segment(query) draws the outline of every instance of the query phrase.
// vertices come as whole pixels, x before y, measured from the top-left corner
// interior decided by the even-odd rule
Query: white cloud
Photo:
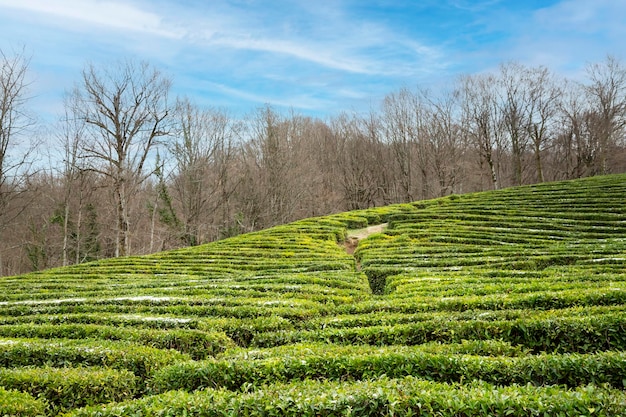
[[[154,13],[143,10],[130,4],[113,1],[85,0],[64,0],[60,1],[38,0],[21,0],[17,2],[13,0],[0,0],[0,7],[13,9],[50,16],[52,18],[72,21],[87,25],[95,25],[112,29],[145,33],[170,38],[179,38],[184,34],[180,31],[164,27],[161,17]]]
[[[622,17],[626,9],[623,2],[600,0],[589,1],[585,0],[564,0],[552,6],[537,10],[536,17],[538,22],[545,25],[549,25],[554,29],[567,29],[579,31],[597,30],[599,24],[607,23],[597,20],[611,10],[610,14],[615,13],[619,13]]]
[[[307,110],[316,110],[329,106],[329,101],[318,99],[305,95],[297,95],[281,94],[281,97],[264,95],[254,93],[230,87],[223,84],[212,82],[204,82],[203,84],[207,89],[258,104],[262,105],[267,104],[275,105],[281,107],[294,107]]]
[[[166,38],[195,46],[208,52],[214,47],[225,48],[235,51],[253,51],[281,55],[317,65],[324,68],[358,74],[392,76],[414,71],[416,67],[403,64],[408,56],[412,64],[421,61],[431,63],[439,56],[434,49],[394,32],[393,28],[386,27],[376,22],[369,22],[342,9],[340,1],[317,9],[306,5],[291,4],[270,8],[260,5],[237,9],[230,2],[212,1],[199,6],[189,7],[183,4],[162,3],[157,11],[153,2],[124,2],[113,0],[0,0],[0,7],[31,13],[46,17],[45,23],[73,31],[93,32],[95,26],[112,32],[109,42],[125,43],[118,39],[127,32],[147,36],[143,39],[134,38],[138,44],[144,42],[150,47],[157,46],[153,37]],[[372,48],[385,52],[383,58],[370,53]]]
[[[278,6],[270,10],[238,10],[233,14],[231,9],[210,8],[212,17],[208,28],[204,18],[187,25],[188,38],[200,46],[209,47],[215,46],[235,50],[263,52],[280,55],[311,63],[329,69],[358,74],[391,76],[416,70],[415,63],[424,62],[432,63],[441,56],[435,48],[423,44],[416,40],[395,32],[393,28],[377,22],[367,21],[360,16],[349,13],[341,8],[341,2],[325,3],[318,8],[312,8],[306,1],[302,6],[290,4],[290,8],[284,9]],[[402,65],[408,56],[411,63],[410,67]],[[251,17],[255,12],[263,15],[263,18]],[[372,53],[372,49],[376,49],[377,53]],[[376,54],[382,51],[384,56]]]
[[[580,78],[586,65],[591,62],[600,62],[609,54],[615,55],[619,58],[626,58],[626,44],[622,41],[626,35],[626,27],[623,20],[626,15],[626,1],[610,0],[561,0],[537,9],[526,8],[524,13],[516,12],[508,8],[500,8],[492,14],[477,17],[488,29],[488,34],[494,34],[493,40],[488,46],[479,44],[478,48],[469,55],[462,55],[465,59],[462,63],[476,66],[469,71],[478,71],[495,68],[498,63],[509,60],[515,60],[527,65],[537,66],[543,65],[561,75],[572,78]]]
[[[43,72],[39,86],[50,91],[70,88],[85,60],[103,64],[130,55],[149,61],[173,74],[175,88],[181,87],[187,93],[228,100],[240,106],[244,103],[271,103],[279,106],[322,111],[384,94],[396,87],[447,69],[445,55],[438,47],[429,45],[413,33],[413,27],[395,26],[392,19],[381,18],[380,13],[362,12],[360,2],[340,0],[315,2],[278,0],[269,7],[266,2],[226,0],[195,1],[155,0],[0,0],[0,43],[22,41],[33,48],[33,68]]]
[[[486,0],[482,1],[472,0],[450,0],[450,4],[454,7],[461,10],[474,13],[483,11],[493,7],[499,4],[502,0]]]
[[[372,63],[353,57],[340,56],[331,46],[308,44],[304,42],[294,42],[278,38],[256,39],[249,37],[221,37],[217,39],[211,39],[210,43],[231,48],[273,53],[290,56],[298,59],[314,63],[322,66],[328,68],[357,73],[370,74],[379,72],[373,68]]]

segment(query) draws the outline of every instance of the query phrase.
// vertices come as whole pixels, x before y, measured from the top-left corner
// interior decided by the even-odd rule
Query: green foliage
[[[28,228],[30,235],[30,242],[26,244],[24,248],[32,270],[35,271],[43,269],[47,266],[48,258],[48,254],[46,251],[46,243],[48,230],[48,226],[35,224],[34,219],[29,222]]]
[[[70,251],[70,257],[73,257],[79,260],[79,262],[89,262],[100,258],[101,254],[101,248],[99,238],[100,234],[98,217],[96,208],[93,203],[89,203],[85,206],[86,214],[85,229],[82,233],[83,237],[80,245],[73,245],[79,249]],[[77,241],[79,236],[74,232],[71,237],[75,241]]]
[[[380,295],[384,294],[388,277],[397,273],[398,272],[392,269],[378,268],[367,267],[369,268],[363,268],[362,270],[365,274],[367,276],[370,287],[373,294]]]
[[[558,318],[558,313],[552,313],[552,317],[508,320],[477,320],[459,321],[443,319],[396,325],[340,328],[331,328],[314,331],[310,330],[298,330],[287,332],[272,332],[256,334],[250,346],[261,347],[272,347],[290,343],[324,341],[339,344],[362,344],[379,346],[392,345],[415,345],[435,341],[446,343],[458,343],[464,340],[486,340],[493,339],[506,341],[512,344],[522,346],[534,352],[576,352],[581,353],[602,351],[611,349],[626,350],[626,334],[624,314],[606,315],[586,317],[574,317]]]
[[[101,248],[99,240],[100,233],[96,208],[93,203],[87,203],[84,208],[85,212],[85,219],[81,228],[79,229],[72,217],[71,211],[67,220],[68,243],[68,258],[79,263],[93,261],[100,257]],[[62,228],[64,227],[66,214],[63,206],[59,206],[55,210],[53,215],[50,220],[51,224],[56,224]]]
[[[244,233],[245,229],[244,225],[245,221],[244,214],[239,211],[233,218],[230,223],[221,228],[219,233],[220,239],[224,239],[234,237]]]
[[[6,389],[22,391],[36,398],[45,400],[54,412],[65,411],[84,406],[131,399],[137,391],[137,378],[130,371],[99,368],[56,368],[44,367],[42,368],[28,368],[0,369],[0,385]]]
[[[8,390],[0,386],[0,415],[8,417],[34,417],[46,415],[47,405],[45,401],[36,399],[29,394],[12,390]]]
[[[355,355],[327,347],[327,351],[300,355],[273,356],[253,360],[241,358],[182,363],[170,366],[157,373],[151,383],[153,392],[162,392],[181,389],[189,391],[208,388],[223,388],[235,390],[271,382],[303,379],[361,380],[378,378],[384,375],[393,378],[411,376],[442,382],[460,382],[466,380],[480,380],[499,385],[524,384],[577,386],[592,383],[600,385],[608,384],[621,389],[626,381],[626,354],[612,352],[589,355],[565,354],[544,354],[536,356],[511,357],[452,354],[444,348],[441,353],[424,351],[420,349],[406,349],[362,350]]]
[[[73,417],[119,417],[132,415],[151,416],[307,416],[311,417],[349,415],[362,416],[401,415],[409,416],[422,415],[451,416],[570,416],[577,415],[614,416],[623,414],[626,398],[622,391],[590,386],[567,390],[557,387],[536,387],[530,385],[499,387],[490,384],[477,382],[461,385],[451,385],[426,381],[410,377],[398,380],[383,378],[374,381],[348,382],[319,382],[310,380],[285,384],[266,385],[255,391],[240,393],[224,390],[206,390],[190,394],[183,391],[171,391],[161,395],[147,397],[141,400],[115,405],[78,410],[67,415]]]
[[[626,336],[626,175],[617,175],[465,195],[318,217],[189,248],[145,256],[108,259],[0,280],[0,337],[0,361],[6,386],[45,403],[52,414],[62,410],[78,416],[135,415],[420,415],[463,416],[486,415],[621,415],[626,407],[624,396]],[[360,240],[353,257],[342,246],[348,230],[382,223],[389,222],[384,231]],[[103,404],[79,411],[77,398]],[[62,395],[50,391],[55,383]],[[111,390],[101,395],[97,387]]]
[[[90,325],[70,324],[68,325],[16,325],[0,326],[0,335],[7,337],[30,338],[56,338],[75,339],[96,338],[106,340],[123,340],[141,344],[158,349],[175,349],[184,354],[188,354],[195,359],[202,359],[216,354],[234,346],[234,342],[223,333],[186,329],[162,330],[135,329],[131,328]]]
[[[175,349],[183,353],[187,353],[194,359],[203,359],[221,352],[230,347],[234,347],[234,342],[223,333],[213,333],[194,330],[179,329],[160,332],[144,332],[139,336],[138,341],[160,349]]]
[[[160,156],[157,152],[154,174],[158,180],[156,187],[157,201],[154,205],[150,204],[148,207],[151,212],[157,211],[159,221],[179,235],[181,240],[188,245],[194,246],[198,244],[195,240],[195,235],[184,233],[184,226],[178,217],[168,190],[163,171],[163,165],[160,160]]]
[[[38,367],[45,366],[53,367],[98,366],[130,371],[143,380],[162,367],[181,361],[189,360],[190,356],[171,350],[164,350],[128,343],[99,341],[97,345],[90,341],[52,340],[22,339],[24,340],[0,340],[0,366],[7,368],[34,366]]]
[[[353,211],[348,213],[344,213],[332,216],[332,218],[341,222],[348,229],[360,229],[366,227],[370,224],[368,220],[372,220],[376,223],[371,224],[376,224],[378,219],[377,217],[371,218],[369,219],[365,217],[353,214]]]

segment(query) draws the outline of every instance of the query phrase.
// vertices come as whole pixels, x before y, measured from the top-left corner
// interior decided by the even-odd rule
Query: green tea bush
[[[0,279],[0,337],[41,338],[0,343],[0,360],[7,382],[19,374],[32,381],[25,394],[66,371],[62,391],[80,367],[103,366],[90,372],[117,372],[103,387],[124,391],[114,378],[123,374],[135,378],[133,394],[101,400],[125,402],[76,411],[77,404],[62,409],[80,415],[550,415],[623,415],[626,337],[626,174],[440,198],[308,219],[203,245],[150,255],[106,260]],[[384,231],[360,240],[353,257],[344,250],[347,230],[388,222]],[[59,398],[47,401],[49,414],[60,412]],[[45,394],[31,394],[45,403]],[[82,395],[77,388],[68,398]]]
[[[235,346],[233,340],[221,332],[207,332],[195,330],[178,329],[180,330],[175,330],[152,332],[140,332],[134,340],[141,343],[160,349],[174,349],[188,354],[194,359],[203,359],[215,355]]]
[[[8,390],[0,386],[0,415],[4,417],[35,417],[44,416],[47,411],[47,405],[45,401],[36,399],[29,394],[12,390]]]
[[[299,416],[311,417],[326,416],[372,416],[391,415],[414,416],[421,415],[446,417],[473,416],[498,416],[551,417],[588,415],[601,416],[622,416],[626,405],[626,396],[621,390],[611,390],[590,385],[572,390],[566,390],[560,387],[537,387],[528,385],[500,387],[485,383],[475,382],[462,385],[451,385],[426,381],[410,377],[398,380],[383,378],[373,381],[347,382],[319,382],[311,380],[264,386],[250,392],[240,393],[224,390],[208,390],[189,393],[182,391],[173,391],[135,401],[114,405],[88,408],[72,412],[66,417],[119,417],[139,414],[144,417],[161,416]]]
[[[559,352],[588,353],[609,350],[626,350],[626,321],[621,313],[584,317],[560,317],[555,311],[552,317],[524,318],[513,320],[484,320],[458,321],[442,319],[400,325],[345,328],[330,328],[313,331],[306,330],[260,333],[253,338],[251,347],[272,347],[292,343],[322,341],[339,344],[360,344],[380,346],[391,345],[415,345],[435,341],[446,343],[456,343],[466,340],[486,340],[493,339],[505,341],[527,348],[533,352]]]
[[[329,356],[333,357],[356,356],[362,357],[375,354],[380,355],[398,354],[409,356],[419,354],[457,354],[483,356],[519,357],[529,355],[528,351],[519,346],[514,346],[507,342],[496,340],[480,340],[474,341],[466,340],[459,343],[444,344],[439,342],[432,342],[414,346],[396,345],[375,347],[368,345],[337,345],[325,343],[299,343],[264,349],[233,349],[223,353],[216,359],[229,361],[240,360],[255,360],[259,359],[296,357],[302,359],[309,356]]]
[[[193,359],[202,359],[216,354],[235,346],[234,342],[222,332],[207,332],[199,330],[175,329],[169,330],[136,329],[124,327],[112,327],[108,326],[72,324],[66,325],[37,325],[23,324],[17,325],[0,326],[0,335],[4,337],[20,338],[67,339],[80,339],[95,338],[114,341],[121,340],[143,344],[158,349],[174,349],[190,355]]]
[[[388,277],[396,274],[402,271],[397,269],[383,268],[376,268],[368,267],[362,269],[363,273],[367,276],[370,287],[373,294],[377,295],[381,295],[385,293],[385,289]]]
[[[100,368],[44,368],[26,368],[0,369],[0,385],[6,389],[22,391],[36,398],[45,400],[55,412],[71,410],[78,407],[131,399],[137,392],[137,379],[131,371]]]
[[[96,341],[46,340],[27,340],[0,340],[0,366],[7,368],[13,368],[29,366],[39,367],[43,366],[56,367],[96,366],[109,367],[115,369],[123,369],[133,372],[137,377],[144,379],[163,367],[178,362],[190,360],[190,356],[173,350],[163,350],[130,343],[118,342]]]
[[[344,213],[335,215],[331,218],[338,220],[348,229],[360,229],[366,227],[370,224],[376,224],[374,223],[369,223],[368,218],[361,216],[349,213]],[[369,216],[374,222],[379,221],[379,218],[376,216]]]
[[[384,375],[394,378],[410,376],[442,382],[457,382],[467,380],[480,380],[499,385],[524,384],[577,386],[592,383],[599,385],[608,384],[621,389],[626,379],[626,354],[613,352],[591,355],[568,354],[564,355],[547,354],[521,357],[481,356],[444,353],[431,353],[418,350],[378,350],[363,351],[358,355],[342,354],[330,349],[328,353],[289,355],[253,360],[213,360],[175,364],[165,368],[156,374],[151,382],[152,391],[159,393],[181,389],[189,391],[208,388],[224,388],[235,390],[271,382],[305,379],[358,380],[379,378]]]

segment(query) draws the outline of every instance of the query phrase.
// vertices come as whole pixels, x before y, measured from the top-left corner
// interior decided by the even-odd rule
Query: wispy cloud
[[[373,67],[370,63],[355,58],[343,57],[336,53],[330,48],[325,48],[321,45],[315,45],[302,42],[296,42],[278,38],[272,39],[255,39],[251,37],[231,37],[211,38],[208,43],[231,48],[274,53],[286,55],[322,66],[328,68],[357,73],[374,74],[378,72]]]
[[[329,69],[369,75],[396,75],[401,67],[400,62],[408,53],[416,59],[430,60],[436,53],[432,47],[420,44],[416,40],[396,35],[389,28],[371,22],[355,20],[353,15],[346,15],[340,10],[327,7],[324,13],[312,13],[312,9],[305,7],[285,11],[276,7],[268,17],[271,22],[249,19],[249,12],[239,10],[239,19],[225,13],[233,10],[220,5],[220,0],[200,12],[210,17],[196,18],[190,23],[181,20],[190,16],[161,15],[161,10],[147,2],[141,3],[89,0],[67,0],[51,2],[47,0],[24,0],[17,2],[10,0],[0,0],[0,7],[24,11],[49,17],[48,22],[68,29],[93,31],[94,27],[117,32],[118,36],[128,32],[192,42],[205,48],[218,47],[284,55]],[[289,11],[295,14],[310,13],[304,16],[312,30],[302,33],[290,19]],[[387,56],[383,59],[370,53],[372,48],[384,51]],[[207,19],[211,23],[207,29]]]
[[[487,11],[502,2],[502,0],[450,0],[450,4],[454,7],[461,10],[474,13],[479,12]]]
[[[536,20],[546,28],[554,32],[562,31],[571,34],[595,34],[610,37],[612,48],[618,43],[622,43],[623,39],[619,39],[614,36],[626,34],[626,2],[611,0],[596,0],[592,1],[578,0],[564,0],[549,7],[539,9],[536,13]]]
[[[118,30],[137,32],[171,38],[179,38],[183,35],[180,31],[165,28],[162,23],[162,17],[155,13],[147,11],[126,2],[87,0],[66,0],[60,1],[38,0],[21,0],[17,2],[10,0],[0,0],[0,7],[25,11],[31,13],[46,15],[56,20],[51,21],[64,26],[68,20],[86,25],[93,25]]]
[[[609,53],[626,59],[626,44],[622,41],[626,36],[626,28],[624,18],[626,14],[626,2],[610,0],[563,0],[549,6],[541,8],[534,12],[526,22],[524,26],[518,25],[512,29],[516,35],[515,39],[509,43],[509,56],[514,59],[523,60],[532,65],[544,65],[567,76],[579,77],[588,63],[603,60]]]
[[[320,114],[344,107],[371,106],[372,101],[402,86],[431,86],[453,81],[459,73],[483,71],[511,59],[532,65],[542,64],[560,70],[570,70],[610,53],[626,57],[626,45],[622,40],[626,35],[626,2],[611,0],[532,0],[521,2],[510,0],[332,0],[324,1],[274,0],[270,6],[262,0],[214,0],[208,1],[136,0],[0,0],[0,48],[25,45],[33,53],[32,68],[41,75],[38,95],[50,99],[72,86],[85,62],[105,63],[130,56],[148,60],[173,75],[176,93],[203,95],[201,101],[246,108],[265,103],[291,107],[307,112]]]
[[[414,63],[423,60],[432,60],[433,56],[439,56],[433,47],[419,43],[417,40],[395,33],[386,26],[363,19],[358,19],[342,10],[338,1],[334,9],[327,5],[322,11],[311,12],[311,8],[292,6],[286,10],[276,6],[273,12],[265,12],[265,21],[258,21],[247,16],[247,12],[241,13],[239,19],[228,16],[228,25],[212,25],[211,30],[205,30],[202,22],[187,27],[188,37],[201,46],[275,54],[306,62],[328,69],[360,74],[379,75],[383,76],[397,74],[402,62],[410,55]],[[371,51],[382,51],[384,55],[379,55]],[[293,16],[300,16],[296,21]]]
[[[248,102],[252,102],[261,105],[267,104],[287,108],[296,108],[307,110],[315,110],[324,107],[328,107],[331,103],[327,100],[315,97],[305,94],[299,94],[290,96],[285,98],[278,95],[270,95],[256,94],[246,90],[237,89],[223,84],[211,82],[202,83],[202,88],[212,92],[242,99]]]

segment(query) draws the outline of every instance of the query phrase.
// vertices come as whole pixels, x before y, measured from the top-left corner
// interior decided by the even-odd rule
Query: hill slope
[[[69,413],[76,416],[170,415],[394,415],[620,415],[626,407],[626,219],[626,174],[458,196],[310,219],[202,246],[142,257],[119,258],[0,280],[0,410],[3,414],[26,415]],[[349,230],[389,222],[384,230],[360,240],[353,257],[343,245]]]

